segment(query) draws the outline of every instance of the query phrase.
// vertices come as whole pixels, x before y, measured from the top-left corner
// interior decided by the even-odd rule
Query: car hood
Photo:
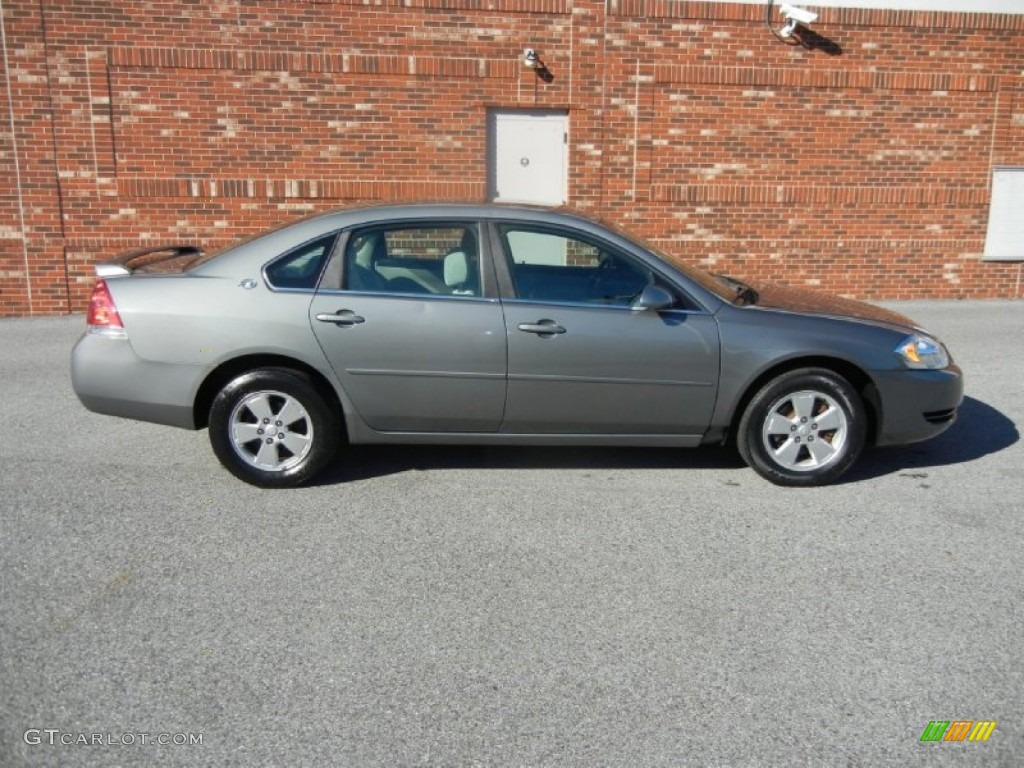
[[[806,289],[770,284],[758,284],[753,286],[758,294],[756,307],[861,320],[912,329],[916,328],[916,324],[909,318],[899,313],[863,302]]]

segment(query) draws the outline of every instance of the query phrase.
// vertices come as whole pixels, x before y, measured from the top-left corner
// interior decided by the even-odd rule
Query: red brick
[[[5,115],[0,140],[0,316],[82,310],[89,296],[91,263],[113,252],[161,241],[195,241],[209,249],[303,213],[356,202],[421,199],[481,201],[486,193],[486,112],[489,107],[554,107],[570,109],[570,205],[601,213],[687,259],[741,276],[807,285],[868,298],[1013,296],[1020,267],[983,261],[992,169],[1024,164],[1024,15],[820,8],[817,49],[783,45],[764,28],[762,4],[702,3],[669,0],[267,0],[197,3],[178,0],[4,0],[8,70],[0,80],[0,103],[13,105],[14,141]],[[518,62],[524,46],[538,49],[555,79],[544,84]]]

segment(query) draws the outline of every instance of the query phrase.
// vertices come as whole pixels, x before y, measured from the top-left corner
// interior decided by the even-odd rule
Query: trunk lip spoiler
[[[126,251],[105,262],[93,265],[96,277],[101,278],[127,276],[137,269],[170,258],[175,258],[191,255],[199,256],[203,254],[203,250],[197,246],[189,244],[166,244],[161,246],[144,247]]]

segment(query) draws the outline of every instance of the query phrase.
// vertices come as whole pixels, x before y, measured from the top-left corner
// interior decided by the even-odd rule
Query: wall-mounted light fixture
[[[522,55],[522,62],[525,67],[534,70],[538,77],[540,79],[547,83],[553,82],[554,77],[541,58],[539,53],[536,49],[530,48],[525,48]]]

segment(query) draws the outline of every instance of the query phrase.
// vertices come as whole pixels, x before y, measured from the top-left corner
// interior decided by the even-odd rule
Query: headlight
[[[928,337],[915,335],[905,338],[894,350],[897,355],[908,368],[915,369],[943,369],[949,365],[949,355],[941,343]]]

